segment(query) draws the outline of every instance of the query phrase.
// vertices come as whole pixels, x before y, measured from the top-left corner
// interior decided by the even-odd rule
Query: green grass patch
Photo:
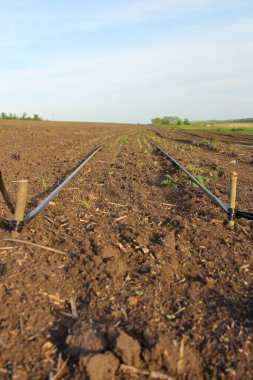
[[[189,126],[182,126],[177,129],[186,130],[190,130],[188,131],[195,130],[204,131],[208,132],[227,133],[249,134],[253,134],[253,127],[242,127],[238,128],[220,127],[214,126],[196,125],[193,125]]]
[[[213,126],[207,126],[206,124],[198,123],[197,124],[185,125],[177,126],[179,125],[165,125],[161,126],[161,128],[168,129],[184,130],[189,131],[202,131],[209,132],[226,133],[247,134],[253,134],[253,127],[246,127],[248,126],[243,127],[239,127]]]

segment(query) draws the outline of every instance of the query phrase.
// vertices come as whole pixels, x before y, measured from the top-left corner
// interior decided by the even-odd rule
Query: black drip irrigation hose
[[[235,213],[235,217],[240,218],[244,218],[249,220],[253,220],[253,213],[244,212],[239,210],[236,210]]]
[[[11,231],[15,230],[16,231],[20,231],[24,225],[25,225],[35,218],[55,197],[68,183],[94,156],[102,149],[102,145],[101,145],[90,154],[72,173],[54,190],[53,190],[51,194],[47,197],[42,202],[25,217],[23,221],[9,220],[1,219],[0,217],[0,226]]]
[[[204,192],[227,214],[230,220],[234,218],[244,218],[249,220],[253,220],[253,214],[251,213],[241,211],[237,210],[232,210],[221,200],[216,196],[207,188],[202,184],[188,171],[180,164],[170,155],[167,153],[160,147],[152,141],[149,142],[161,152],[178,167],[189,177],[192,182],[193,182]]]

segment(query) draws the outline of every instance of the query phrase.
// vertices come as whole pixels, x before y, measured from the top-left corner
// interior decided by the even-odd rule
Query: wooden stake
[[[0,192],[1,192],[4,199],[8,207],[13,214],[14,212],[14,207],[12,203],[8,193],[5,187],[1,171],[0,172]]]
[[[23,221],[26,204],[28,188],[28,180],[22,180],[18,181],[18,188],[16,202],[15,210],[14,215],[14,220],[17,221]],[[12,231],[12,237],[17,237],[18,235],[17,231]]]
[[[233,172],[231,173],[230,184],[229,203],[229,212],[230,210],[229,220],[228,224],[231,229],[234,229],[234,213],[236,202],[236,198],[237,180],[238,176],[237,173]]]

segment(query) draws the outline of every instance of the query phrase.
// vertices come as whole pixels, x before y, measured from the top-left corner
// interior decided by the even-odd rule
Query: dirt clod
[[[141,350],[140,343],[136,340],[131,337],[123,331],[120,331],[115,343],[115,346],[114,351],[121,359],[125,364],[132,365],[137,365],[137,367],[140,363],[140,356]]]
[[[87,355],[91,353],[103,352],[106,348],[106,341],[104,337],[92,324],[80,322],[78,322],[73,326],[71,334],[67,337],[66,341],[67,345],[67,352],[72,355]]]
[[[89,378],[89,380],[114,380],[115,378],[115,374],[119,366],[119,360],[109,351],[102,354],[97,354],[93,356],[90,358],[85,366],[86,371]]]
[[[118,249],[117,249],[113,246],[109,244],[110,245],[107,245],[101,249],[101,255],[104,259],[108,259],[114,257],[116,257],[118,254]]]

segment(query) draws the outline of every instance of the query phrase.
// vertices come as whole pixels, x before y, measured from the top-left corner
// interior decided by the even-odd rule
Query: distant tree
[[[190,125],[190,122],[188,118],[186,118],[183,120],[183,124],[186,125]]]
[[[153,118],[151,121],[153,125],[161,125],[161,123],[162,123],[160,118],[156,117],[158,118]]]
[[[0,119],[15,120],[43,120],[38,114],[34,114],[34,116],[32,117],[28,116],[27,113],[23,113],[21,117],[20,117],[17,115],[12,113],[6,114],[5,112],[1,112],[0,115]]]
[[[157,126],[161,126],[178,125],[178,126],[183,125],[190,125],[190,122],[188,118],[181,119],[177,116],[166,116],[162,118],[160,118],[156,117],[151,120],[152,124]]]
[[[162,120],[164,124],[178,124],[176,123],[180,120],[179,117],[175,116],[164,116]]]
[[[155,118],[151,120],[152,124],[157,125],[162,125],[166,126],[171,125],[181,125],[182,123],[181,119],[179,117],[175,116],[166,116],[162,118]]]

